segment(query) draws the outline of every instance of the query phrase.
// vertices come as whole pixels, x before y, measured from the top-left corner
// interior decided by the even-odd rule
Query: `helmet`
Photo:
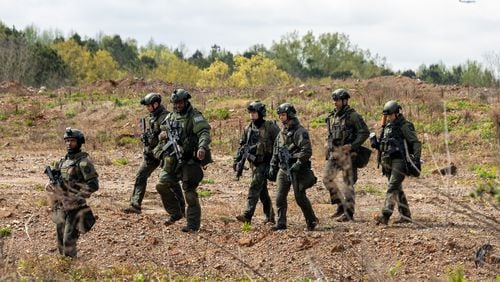
[[[85,143],[85,139],[84,135],[81,131],[77,129],[72,129],[71,127],[67,127],[65,131],[63,139],[64,137],[65,141],[67,138],[76,138],[77,140],[78,145],[84,144]]]
[[[183,100],[187,100],[191,98],[191,97],[190,93],[186,90],[182,89],[176,89],[172,94],[170,100],[171,103],[175,103],[180,101]]]
[[[344,88],[339,88],[332,92],[331,96],[333,100],[340,100],[349,99],[350,97],[350,95],[347,90],[343,89]]]
[[[260,115],[259,116],[263,117],[266,115],[266,111],[265,104],[258,100],[253,102],[252,102],[249,104],[247,108],[248,112],[256,112]]]
[[[383,108],[383,114],[386,115],[395,113],[399,113],[399,112],[401,109],[401,107],[397,101],[392,100],[385,103],[385,104]]]
[[[286,113],[288,118],[294,118],[296,115],[296,110],[292,104],[288,103],[282,103],[277,109],[277,114]]]
[[[145,96],[145,97],[141,99],[140,103],[142,104],[140,105],[149,105],[154,103],[155,102],[161,103],[161,95],[158,93],[150,93]]]

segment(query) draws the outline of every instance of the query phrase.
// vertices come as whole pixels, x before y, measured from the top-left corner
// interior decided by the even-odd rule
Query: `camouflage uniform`
[[[60,254],[66,256],[73,257],[77,257],[77,251],[76,244],[80,234],[90,231],[95,221],[93,214],[86,202],[86,198],[89,198],[91,194],[99,189],[98,175],[87,153],[79,149],[70,151],[66,156],[56,163],[52,170],[54,174],[59,174],[63,184],[55,185],[51,185],[46,189],[51,192],[52,220],[56,225],[58,249]]]
[[[186,108],[182,113],[174,112],[170,112],[166,117],[165,122],[179,125],[173,128],[179,132],[179,139],[178,143],[182,148],[183,153],[180,161],[170,152],[163,152],[162,148],[166,141],[162,139],[155,150],[164,157],[162,158],[163,165],[156,188],[160,195],[163,205],[169,216],[165,224],[168,225],[182,218],[184,213],[182,205],[182,199],[172,191],[179,188],[179,181],[182,181],[182,187],[187,205],[186,213],[187,221],[187,225],[182,231],[195,231],[199,230],[201,219],[201,208],[196,190],[203,177],[203,170],[201,166],[211,161],[209,154],[206,156],[205,160],[201,161],[196,157],[197,150],[203,150],[209,153],[209,145],[211,142],[210,131],[211,127],[200,112],[185,100],[187,104]],[[163,123],[160,130],[167,131],[166,127]]]
[[[338,219],[341,221],[353,219],[355,208],[355,194],[354,185],[357,181],[357,168],[353,163],[355,154],[368,137],[369,133],[368,127],[361,116],[352,108],[348,105],[344,105],[338,110],[334,110],[327,119],[327,123],[329,126],[327,161],[323,175],[323,182],[330,194],[330,199],[332,204],[338,204],[336,216],[343,214],[345,215]],[[343,180],[344,184],[341,190],[335,181],[338,171],[343,171]],[[343,152],[341,147],[347,144],[351,145],[351,152],[347,154]]]
[[[156,110],[145,117],[146,121],[147,131],[142,138],[144,143],[143,156],[143,160],[136,174],[136,177],[134,185],[134,189],[130,199],[130,205],[140,211],[142,203],[146,190],[147,180],[154,170],[160,165],[160,161],[153,155],[153,150],[158,144],[158,136],[160,132],[160,124],[165,118],[169,112],[162,104]],[[182,191],[180,187],[175,191],[179,196],[182,196]],[[184,207],[183,201],[182,204]]]
[[[269,174],[271,179],[276,174],[276,170],[280,167],[276,177],[278,188],[276,202],[278,216],[277,225],[272,229],[276,230],[281,229],[286,229],[287,225],[287,196],[291,186],[292,186],[296,202],[300,207],[305,218],[308,230],[314,230],[318,222],[309,199],[307,198],[306,191],[303,187],[303,178],[299,177],[301,170],[310,169],[311,165],[310,158],[312,155],[312,145],[307,130],[301,126],[297,118],[289,116],[287,124],[280,132],[274,144],[273,154],[271,162],[271,166]],[[287,147],[292,155],[288,165],[292,175],[292,180],[291,182],[286,170],[287,164],[281,162],[279,158],[279,152],[283,147]]]
[[[250,222],[254,214],[257,203],[260,199],[263,205],[263,210],[266,217],[265,222],[275,222],[273,209],[267,186],[267,175],[273,151],[273,144],[280,130],[274,121],[268,121],[259,119],[250,123],[245,129],[240,140],[240,146],[248,145],[252,147],[251,153],[256,156],[256,160],[251,164],[252,170],[252,180],[248,192],[246,208],[242,216],[236,218],[246,222]],[[234,159],[235,164],[240,161],[242,157],[240,153]],[[240,147],[239,152],[243,152]]]
[[[407,199],[402,187],[402,183],[407,172],[403,141],[407,141],[409,153],[420,160],[421,150],[421,143],[418,139],[413,124],[405,119],[403,115],[400,114],[394,122],[385,125],[380,143],[380,148],[382,155],[381,159],[383,172],[388,178],[389,182],[384,207],[381,216],[378,221],[383,223],[387,223],[393,212],[396,203],[401,217],[400,221],[409,221],[411,215]]]

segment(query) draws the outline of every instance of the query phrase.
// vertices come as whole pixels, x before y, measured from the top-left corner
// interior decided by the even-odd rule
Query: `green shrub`
[[[249,222],[245,222],[243,223],[241,228],[242,232],[247,232],[251,230],[251,223]]]
[[[139,142],[140,141],[136,138],[129,136],[123,136],[117,141],[117,145],[120,146],[124,146],[130,144],[138,144]]]
[[[310,121],[310,126],[311,128],[315,128],[326,125],[326,118],[328,114],[324,114],[324,115],[319,116]]]
[[[0,121],[4,121],[8,119],[8,114],[2,111],[0,111]]]
[[[128,159],[123,157],[123,158],[116,159],[112,161],[113,163],[114,164],[119,166],[123,166],[128,164],[129,162],[129,160]]]
[[[201,198],[208,197],[212,196],[212,192],[209,190],[204,189],[202,190],[197,191],[198,197]]]
[[[468,281],[465,277],[463,266],[459,265],[454,270],[450,268],[447,269],[446,273],[448,277],[448,281],[453,282],[464,282]]]
[[[228,118],[229,118],[230,114],[228,109],[222,108],[211,108],[213,109],[209,109],[205,110],[205,114],[207,119],[210,120],[224,120]]]
[[[0,237],[6,237],[11,235],[12,231],[11,226],[7,225],[8,226],[4,226],[0,227]]]
[[[68,118],[72,118],[76,116],[77,114],[76,110],[72,108],[73,109],[69,109],[65,112],[65,116]]]
[[[201,184],[215,184],[215,180],[208,178],[207,179],[203,179],[201,182]]]
[[[34,121],[32,119],[29,119],[25,120],[24,124],[29,127],[33,126],[34,125]]]

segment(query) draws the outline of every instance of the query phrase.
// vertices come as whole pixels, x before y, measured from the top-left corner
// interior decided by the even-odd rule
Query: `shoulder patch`
[[[195,115],[193,119],[195,123],[199,122],[204,121],[204,119],[202,115],[197,115],[196,117]]]

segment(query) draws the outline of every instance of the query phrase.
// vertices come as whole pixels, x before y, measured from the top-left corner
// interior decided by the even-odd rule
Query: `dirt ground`
[[[26,267],[26,261],[43,261],[45,257],[58,258],[55,237],[55,226],[51,221],[46,192],[42,190],[47,180],[43,173],[44,167],[65,155],[64,143],[53,145],[60,138],[59,131],[76,122],[68,117],[69,109],[77,109],[78,127],[92,137],[86,148],[96,165],[101,187],[88,201],[98,219],[92,230],[78,240],[78,259],[72,264],[97,273],[95,277],[113,277],[113,274],[102,275],[111,269],[163,269],[170,274],[169,279],[216,280],[306,281],[310,280],[331,281],[420,281],[424,280],[441,281],[460,274],[472,281],[500,281],[500,209],[493,199],[474,199],[468,196],[477,184],[477,177],[468,168],[475,163],[491,163],[494,145],[477,142],[465,142],[459,153],[452,152],[451,156],[458,168],[457,176],[450,176],[428,173],[419,178],[407,178],[403,184],[412,212],[413,224],[394,224],[399,212],[394,213],[388,226],[379,226],[374,223],[374,216],[379,213],[383,205],[387,181],[376,167],[375,155],[366,168],[360,170],[357,186],[355,222],[338,223],[331,217],[335,208],[329,204],[329,195],[320,180],[324,163],[319,145],[323,141],[324,129],[315,128],[313,164],[319,182],[307,192],[320,223],[316,231],[305,231],[305,221],[291,193],[289,197],[288,230],[273,232],[265,223],[261,203],[258,208],[249,231],[234,218],[245,208],[250,171],[246,171],[240,181],[236,181],[231,167],[232,155],[214,150],[214,161],[205,172],[205,180],[199,189],[210,191],[210,196],[201,198],[202,212],[202,225],[199,233],[187,234],[180,231],[185,219],[169,227],[162,225],[167,217],[155,188],[159,170],[155,171],[149,181],[141,215],[126,215],[120,210],[128,205],[136,171],[143,159],[139,146],[110,146],[108,141],[95,141],[104,128],[112,132],[136,135],[139,129],[130,125],[144,113],[139,106],[118,107],[116,102],[107,101],[97,106],[87,100],[45,109],[45,105],[63,98],[70,98],[67,93],[102,91],[109,94],[143,93],[160,89],[165,93],[177,86],[157,81],[123,80],[101,82],[82,88],[69,87],[57,90],[55,95],[45,95],[12,82],[0,83],[0,109],[11,114],[0,119],[0,186],[0,227],[10,226],[11,236],[0,236],[0,280],[18,280],[27,274],[20,270]],[[393,77],[362,81],[338,82],[358,91],[357,95],[369,94],[383,101],[387,95],[401,94],[407,105],[416,99],[424,104],[426,96],[477,97],[489,103],[499,103],[498,90],[465,88],[453,86],[439,87],[404,78]],[[236,132],[223,132],[221,128],[238,120],[212,123],[213,132],[218,132],[214,142],[223,142],[225,137],[237,140]],[[480,247],[488,243],[493,247],[486,254],[483,266],[475,266],[475,254]],[[329,97],[332,86],[309,87],[320,97]],[[302,85],[286,91],[287,95],[306,93]],[[435,165],[426,150],[427,172]],[[269,183],[269,188],[274,204],[276,183]],[[129,160],[126,165],[115,165],[112,161],[121,158]],[[364,107],[374,101],[363,98],[357,101]],[[437,163],[445,163],[446,154],[437,154]],[[135,279],[116,273],[117,278],[131,281]],[[482,149],[474,152],[469,148],[481,143]],[[25,126],[28,116],[32,122],[30,126]],[[220,95],[232,95],[228,89]],[[8,96],[1,93],[13,93],[20,96]]]
[[[121,208],[126,207],[133,183],[135,171],[140,163],[142,154],[131,151],[118,151],[106,152],[97,150],[91,153],[100,175],[101,189],[90,198],[89,203],[99,218],[92,231],[82,236],[78,242],[79,256],[77,263],[104,269],[117,265],[150,265],[166,268],[176,274],[221,280],[235,280],[247,277],[260,280],[302,280],[308,278],[334,281],[343,280],[447,280],[447,270],[453,273],[462,267],[466,278],[476,281],[494,280],[500,274],[498,259],[500,247],[498,218],[500,214],[498,207],[485,202],[472,201],[467,195],[469,188],[455,184],[460,177],[467,177],[466,172],[460,172],[455,178],[432,175],[418,179],[412,178],[405,180],[404,185],[413,215],[414,224],[395,224],[391,222],[399,217],[396,211],[389,226],[376,226],[372,218],[382,207],[384,193],[357,192],[355,222],[339,223],[330,217],[335,210],[328,202],[328,193],[320,183],[307,191],[320,222],[318,230],[313,232],[304,231],[305,223],[302,214],[294,202],[293,195],[289,195],[289,225],[286,231],[273,232],[263,223],[264,217],[259,205],[250,231],[243,231],[242,225],[233,218],[243,210],[250,178],[248,171],[239,182],[235,181],[230,165],[231,156],[215,156],[215,161],[205,172],[206,182],[199,187],[212,192],[212,196],[201,199],[203,215],[201,231],[192,235],[180,232],[185,220],[166,228],[162,223],[167,218],[154,187],[158,171],[150,178],[142,215],[129,215],[121,213]],[[39,188],[47,182],[42,172],[48,161],[58,159],[65,151],[25,151],[4,147],[0,156],[0,226],[12,226],[12,235],[2,238],[2,264],[5,270],[17,264],[20,259],[33,256],[57,256],[54,225],[50,219],[49,208],[42,204],[47,195]],[[386,182],[372,162],[368,167],[361,170],[357,187],[384,187]],[[475,251],[485,243],[489,243],[494,247],[487,255],[485,264],[481,267],[475,267],[474,259]],[[109,165],[105,160],[111,156],[124,156],[133,161],[125,166]],[[316,174],[321,175],[321,160],[314,160]],[[269,188],[274,199],[276,185],[272,183]]]

